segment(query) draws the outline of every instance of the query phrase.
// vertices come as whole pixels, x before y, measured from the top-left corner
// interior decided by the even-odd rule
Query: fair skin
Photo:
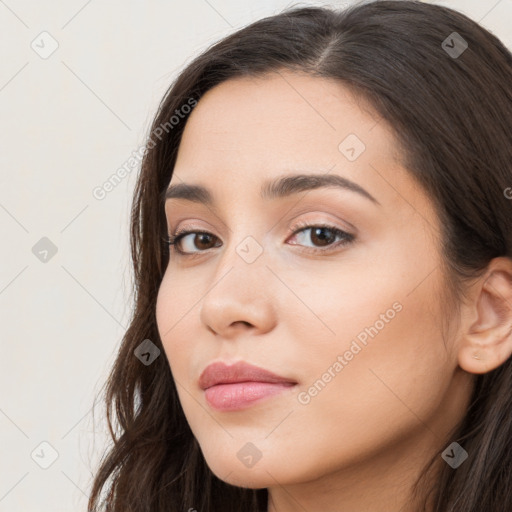
[[[256,79],[243,78],[224,82],[203,96],[187,121],[170,184],[199,184],[208,188],[215,202],[208,206],[184,199],[169,199],[165,205],[169,234],[186,225],[190,231],[207,231],[212,237],[191,234],[181,240],[180,248],[194,256],[172,254],[157,296],[157,324],[186,418],[214,475],[235,486],[269,489],[269,512],[307,511],[312,512],[414,512],[415,506],[408,503],[412,484],[429,457],[451,444],[449,433],[465,415],[476,375],[501,365],[512,354],[512,284],[510,259],[496,258],[484,276],[471,284],[469,299],[456,318],[447,318],[452,327],[444,338],[440,320],[449,310],[439,299],[446,283],[441,270],[439,222],[430,200],[399,162],[397,144],[388,126],[337,82],[284,71]],[[298,382],[292,388],[236,412],[212,410],[197,382],[202,371],[212,361],[234,362],[243,360]],[[355,182],[379,202],[345,188],[318,188],[268,200],[260,197],[260,185],[268,179],[298,173],[339,175]],[[356,160],[350,161],[338,146],[351,133],[366,145]],[[337,245],[342,238],[327,231],[322,238],[314,228],[295,227],[299,220],[312,227],[325,223],[356,237],[346,245]],[[262,456],[251,468],[241,462],[236,453],[250,441]],[[372,327],[377,331],[352,357],[349,348]],[[248,263],[239,246],[259,257]],[[321,378],[325,385],[311,389]]]

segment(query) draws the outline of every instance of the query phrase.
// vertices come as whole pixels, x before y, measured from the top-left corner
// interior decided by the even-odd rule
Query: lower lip
[[[292,383],[240,382],[241,383],[223,384],[215,385],[205,390],[205,397],[211,407],[217,410],[224,411],[233,411],[243,409],[262,399],[278,394],[294,386]]]

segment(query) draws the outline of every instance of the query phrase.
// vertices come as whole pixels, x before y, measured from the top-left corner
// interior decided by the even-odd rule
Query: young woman
[[[361,4],[340,12],[324,8],[296,8],[259,21],[225,38],[193,61],[170,87],[155,117],[134,196],[131,230],[135,285],[135,310],[107,386],[108,421],[115,442],[96,474],[88,509],[116,512],[288,512],[292,511],[325,512],[511,512],[512,504],[512,55],[494,35],[463,15],[445,7],[414,1],[380,1]]]

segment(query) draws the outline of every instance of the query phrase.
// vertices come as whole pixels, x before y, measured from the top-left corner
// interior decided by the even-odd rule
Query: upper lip
[[[283,382],[296,384],[296,382],[287,378],[275,374],[267,370],[250,364],[243,361],[239,361],[231,365],[228,365],[222,362],[215,362],[209,365],[204,369],[199,378],[199,385],[204,390],[210,387],[220,384],[224,384],[244,382],[259,382],[278,383]]]

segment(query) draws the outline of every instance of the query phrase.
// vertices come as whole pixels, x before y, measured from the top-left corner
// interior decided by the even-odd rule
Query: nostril
[[[240,323],[250,327],[252,325],[249,322],[245,321],[236,321],[238,322],[234,322],[234,324]]]

